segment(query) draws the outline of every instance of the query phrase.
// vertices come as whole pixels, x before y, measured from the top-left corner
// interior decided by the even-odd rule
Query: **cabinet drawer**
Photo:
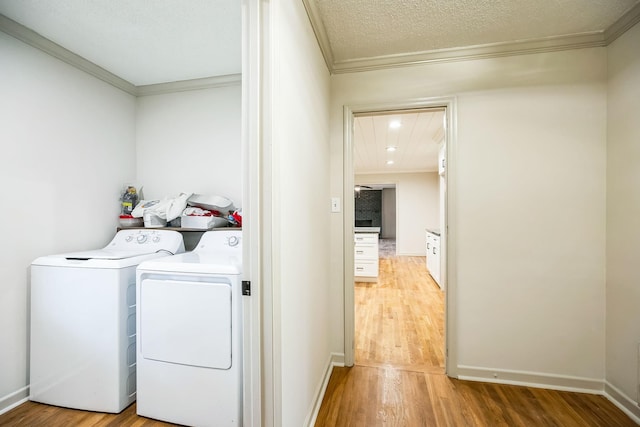
[[[377,245],[367,244],[359,244],[355,246],[354,252],[355,256],[355,260],[372,259],[377,260],[378,256],[378,249]]]
[[[378,234],[364,233],[355,233],[354,236],[354,240],[356,244],[356,245],[360,243],[371,244],[376,244],[377,246],[378,240]]]
[[[357,261],[354,265],[354,275],[357,277],[378,277],[378,264],[377,260],[375,261]]]

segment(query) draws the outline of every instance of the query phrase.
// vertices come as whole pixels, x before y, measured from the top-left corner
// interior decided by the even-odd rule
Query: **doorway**
[[[344,107],[344,177],[345,213],[344,217],[345,253],[344,275],[345,305],[345,365],[351,366],[355,363],[356,321],[356,286],[353,251],[355,216],[353,198],[348,199],[354,192],[354,184],[373,184],[380,180],[381,170],[362,173],[362,153],[356,152],[354,134],[361,131],[357,127],[359,117],[369,117],[388,116],[387,119],[406,114],[407,121],[411,122],[410,114],[440,111],[441,143],[446,151],[452,152],[455,128],[453,123],[455,103],[455,98],[439,98],[390,104],[355,107]],[[447,242],[451,234],[446,232],[449,224],[448,200],[454,180],[450,176],[442,175],[443,191],[448,188],[447,193],[436,194],[436,205],[442,203],[442,215],[438,214],[438,221],[428,224],[441,229],[443,259],[441,277],[442,286],[447,285],[447,291],[443,296],[441,319],[445,326],[440,351],[445,361],[445,372],[449,375],[454,375],[451,364],[455,359],[455,348],[449,343],[454,343],[455,329],[454,307],[452,295],[455,291],[455,283],[448,272],[451,266]],[[418,233],[410,233],[403,227],[408,221],[405,207],[404,212],[397,212],[396,238],[397,256],[380,260],[381,274],[392,273],[398,268],[400,261],[413,263],[413,268],[422,274],[425,281],[432,281],[424,263],[426,251],[426,234],[424,228]],[[415,190],[410,183],[406,185],[396,182],[397,204],[401,204],[404,190],[404,196]],[[436,150],[436,156],[430,171],[432,176],[438,176],[438,159]],[[418,159],[414,152],[420,147],[413,147],[414,155],[409,155],[410,160]],[[379,133],[383,130],[381,125],[372,125]],[[414,167],[413,173],[418,174],[425,171]],[[397,144],[403,144],[402,136],[398,135]],[[420,249],[415,249],[416,241],[420,241]],[[385,265],[395,265],[386,272]],[[388,159],[377,159],[378,165]],[[417,122],[412,123],[416,133]],[[453,163],[449,155],[448,164]],[[434,282],[429,283],[433,290]],[[401,160],[399,155],[394,160]],[[418,265],[416,259],[421,260]]]

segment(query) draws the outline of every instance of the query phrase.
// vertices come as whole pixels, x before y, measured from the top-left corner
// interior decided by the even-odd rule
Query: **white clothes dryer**
[[[242,252],[241,231],[237,229],[206,231],[194,251],[170,257],[143,262],[137,269],[137,299],[138,303],[137,322],[138,339],[137,350],[137,413],[142,416],[190,426],[242,426],[242,331],[241,294]]]
[[[135,323],[135,268],[142,261],[184,252],[183,236],[177,231],[161,230],[130,229],[119,231],[104,249],[47,256],[36,259],[31,266],[31,334],[30,365],[30,400],[47,404],[83,410],[118,413],[131,404],[136,398]]]

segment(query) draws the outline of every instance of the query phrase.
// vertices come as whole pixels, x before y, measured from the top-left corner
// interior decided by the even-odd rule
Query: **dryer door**
[[[232,323],[231,303],[232,293],[230,283],[219,283],[171,280],[144,279],[141,284],[139,305],[140,315],[140,329],[138,338],[141,342],[141,353],[143,358],[172,363],[218,369],[230,369],[232,361],[231,341]]]

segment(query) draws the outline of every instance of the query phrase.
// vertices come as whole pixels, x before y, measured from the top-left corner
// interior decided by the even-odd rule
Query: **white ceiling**
[[[530,51],[605,45],[640,19],[640,0],[425,0],[296,0],[304,3],[331,72],[344,72],[395,65],[489,54],[498,52],[525,53]],[[0,0],[0,13],[136,86],[241,73],[241,0]]]
[[[239,0],[161,0],[145,1],[123,0],[0,0],[0,13],[136,86],[187,80],[241,73],[241,4]]]
[[[385,114],[357,116],[354,121],[354,170],[356,174],[371,174],[409,172],[424,172],[437,170],[438,151],[444,137],[444,110],[440,109],[427,110]],[[396,147],[394,152],[387,151],[386,147]],[[396,128],[390,126],[393,122],[401,124]],[[394,164],[386,164],[390,159]]]
[[[303,1],[330,71],[334,73],[435,61],[606,45],[640,20],[640,0],[293,0],[287,1]],[[136,86],[237,74],[241,72],[241,0],[0,0],[0,13]],[[355,169],[357,173],[390,171],[390,167],[382,163],[389,155],[381,149],[395,141],[397,148],[394,171],[436,170],[438,137],[433,124],[442,122],[430,113],[402,116],[403,127],[393,132],[386,128],[387,116],[358,118],[355,127]],[[364,151],[365,146],[375,147],[375,151],[370,153]]]

